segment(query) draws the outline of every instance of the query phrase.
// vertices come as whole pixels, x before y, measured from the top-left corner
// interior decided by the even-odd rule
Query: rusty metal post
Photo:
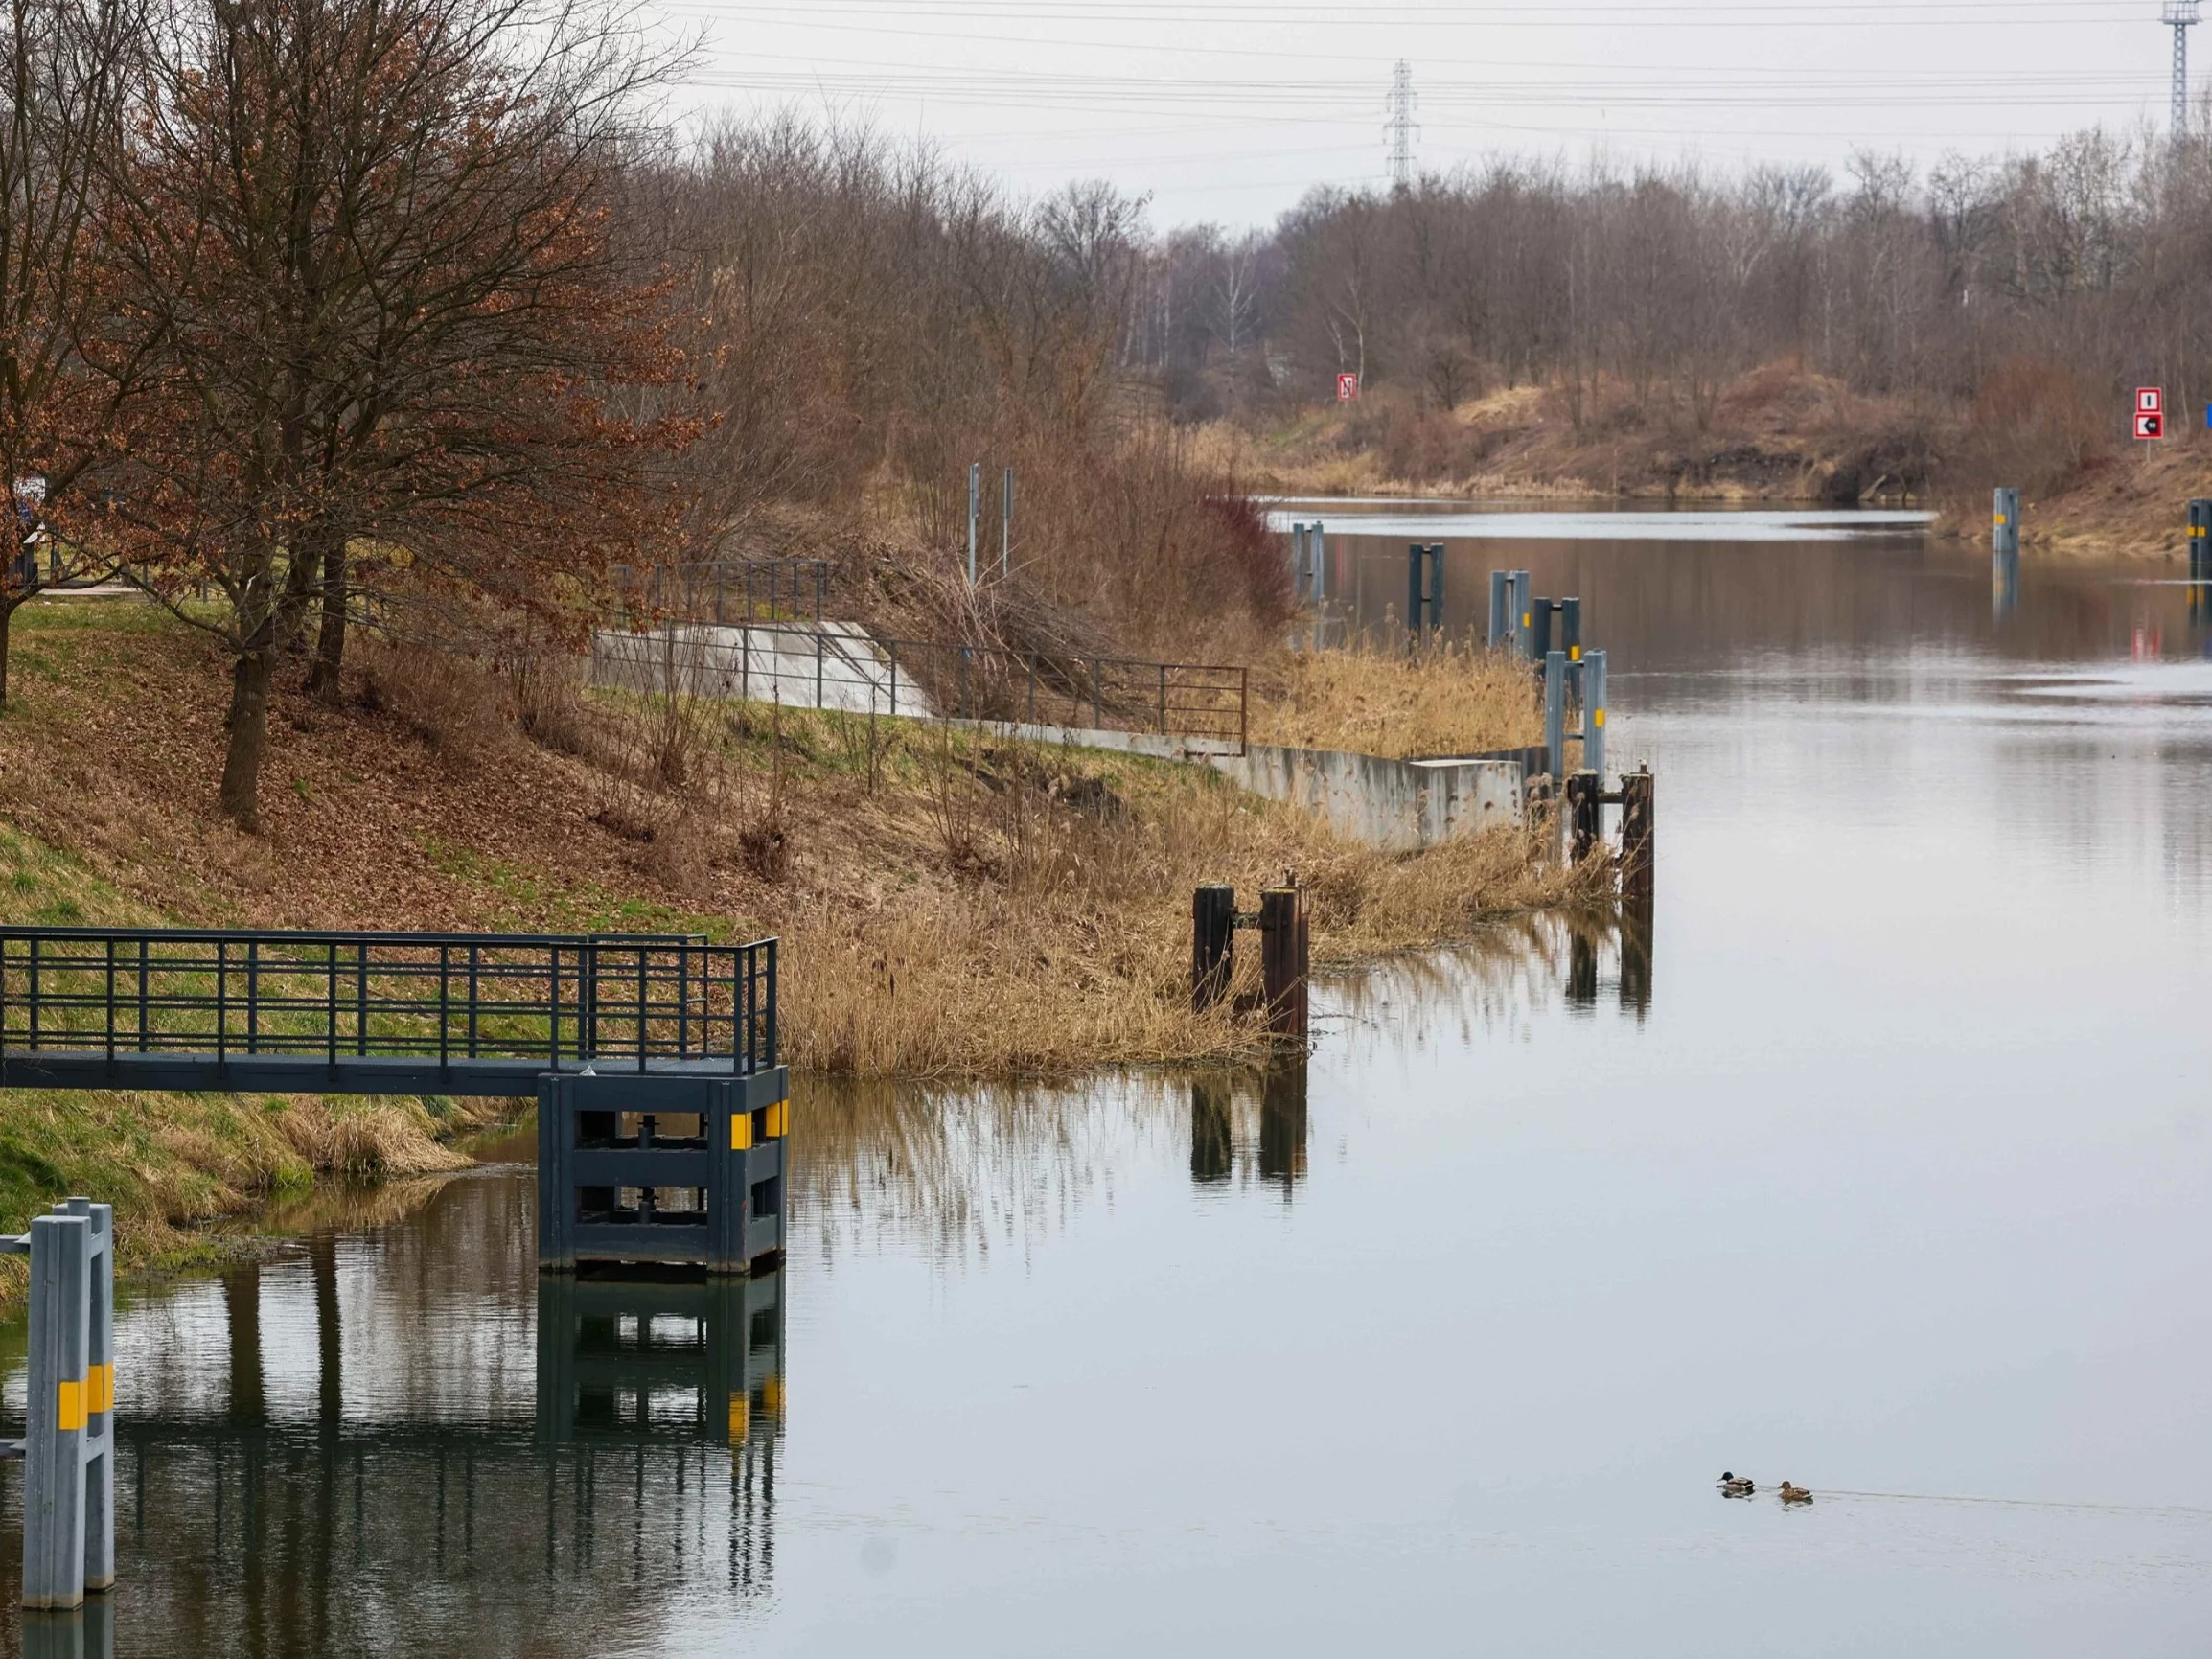
[[[1624,900],[1648,904],[1654,892],[1654,838],[1655,790],[1653,776],[1647,767],[1622,776],[1622,893]]]
[[[1263,994],[1270,1033],[1302,1043],[1307,1036],[1309,939],[1304,889],[1293,886],[1263,890],[1261,897],[1260,920]]]
[[[1192,909],[1191,997],[1193,1009],[1203,1011],[1227,996],[1233,965],[1234,888],[1229,886],[1212,885],[1195,888]]]

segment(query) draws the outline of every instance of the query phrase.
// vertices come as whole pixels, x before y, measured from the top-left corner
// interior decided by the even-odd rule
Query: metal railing
[[[729,698],[854,714],[968,719],[1064,727],[1115,729],[1219,743],[1243,751],[1247,730],[1248,671],[1242,666],[1176,663],[873,637],[857,628],[755,625],[728,638],[700,627],[671,623],[647,634],[602,631],[594,636],[592,673],[596,682],[645,692]]]
[[[805,619],[820,622],[830,593],[831,566],[825,559],[779,559],[719,561],[646,566],[615,565],[612,574],[621,611],[630,622],[671,618],[692,622],[723,624]]]
[[[1178,663],[974,647],[892,639],[876,641],[887,661],[893,713],[899,681],[925,693],[936,713],[947,717],[1132,731],[1245,746],[1248,715],[1248,670],[1242,666]]]
[[[327,1061],[408,1060],[462,1069],[473,1062],[581,1063],[643,1070],[677,1065],[745,1074],[776,1065],[776,940],[724,946],[686,936],[0,928],[0,1054],[70,1054],[120,1059],[168,1055],[225,1063],[267,1057]]]

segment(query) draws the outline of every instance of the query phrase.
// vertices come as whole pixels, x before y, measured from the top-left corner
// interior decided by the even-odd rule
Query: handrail
[[[313,1058],[336,1072],[342,1061],[433,1061],[443,1070],[474,1063],[588,1064],[644,1071],[670,1066],[744,1073],[776,1066],[775,939],[715,946],[701,935],[420,933],[360,931],[0,927],[0,1054],[99,1055],[108,1062],[211,1056],[218,1071],[265,1060]]]

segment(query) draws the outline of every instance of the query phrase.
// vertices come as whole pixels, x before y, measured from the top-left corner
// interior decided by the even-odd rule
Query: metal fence
[[[874,637],[854,624],[716,626],[669,623],[648,633],[599,632],[593,639],[592,674],[596,682],[647,693],[731,698],[853,714],[967,719],[1081,728],[1118,729],[1245,747],[1248,670],[1240,666],[1176,663]]]
[[[776,940],[723,947],[696,937],[655,935],[541,935],[0,928],[0,1053],[103,1055],[108,1063],[147,1056],[188,1056],[222,1065],[240,1059],[413,1060],[466,1070],[469,1062],[588,1063],[642,1070],[678,1064],[745,1074],[776,1065]]]
[[[806,619],[821,621],[832,583],[830,563],[816,558],[722,561],[646,566],[616,565],[611,572],[623,614],[634,620],[667,618],[721,624]]]
[[[925,693],[936,713],[947,717],[1132,731],[1245,746],[1248,716],[1248,670],[1242,666],[1180,663],[982,648],[893,639],[877,642],[888,664],[890,683],[903,682]]]

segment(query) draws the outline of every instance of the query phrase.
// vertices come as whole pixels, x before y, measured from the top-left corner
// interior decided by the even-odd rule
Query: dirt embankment
[[[1317,956],[1342,962],[1464,936],[1486,917],[1585,897],[1592,881],[1546,866],[1534,838],[1509,831],[1406,857],[1342,843],[1309,815],[1254,800],[1205,770],[1091,751],[990,741],[955,730],[727,703],[521,690],[501,673],[421,651],[365,649],[337,707],[285,694],[272,715],[261,836],[240,836],[216,812],[225,676],[208,641],[148,605],[55,600],[27,606],[14,622],[14,704],[0,723],[0,916],[18,922],[696,932],[721,938],[781,935],[787,1058],[822,1074],[978,1076],[1249,1052],[1256,1041],[1250,1021],[1190,1011],[1187,991],[1189,892],[1201,882],[1233,880],[1247,894],[1293,867],[1314,892]],[[450,1160],[438,1143],[464,1105],[15,1094],[0,1096],[0,1226],[72,1187],[117,1197],[142,1248],[176,1243],[175,1229],[332,1171],[411,1174]],[[1401,735],[1412,748],[1484,749],[1533,741],[1535,718],[1519,670],[1445,653],[1429,661],[1334,658],[1326,675],[1293,657],[1263,666],[1254,728],[1324,743]]]
[[[1210,427],[1207,442],[1232,459],[1253,489],[1291,493],[1354,495],[1403,491],[1463,496],[1851,503],[1925,501],[1941,456],[1957,441],[1958,418],[1906,399],[1870,397],[1792,365],[1776,363],[1716,386],[1695,388],[1601,381],[1580,387],[1522,385],[1494,391],[1449,408],[1390,387],[1258,435]]]

